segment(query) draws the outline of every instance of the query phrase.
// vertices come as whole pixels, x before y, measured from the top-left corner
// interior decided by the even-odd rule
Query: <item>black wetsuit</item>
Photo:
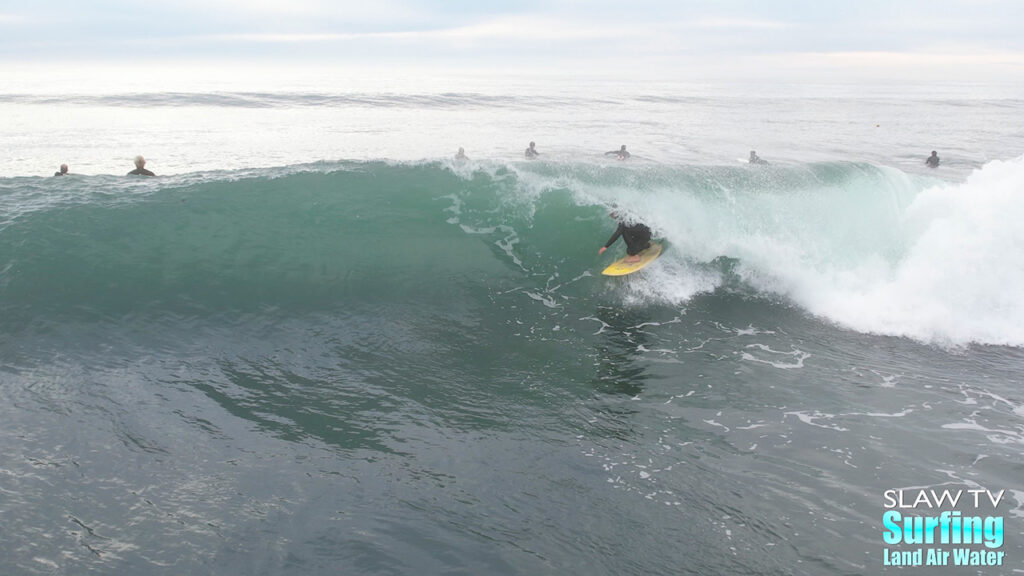
[[[931,168],[937,168],[940,163],[939,157],[936,155],[932,155],[926,159],[926,164]]]
[[[619,222],[617,229],[605,245],[605,249],[609,247],[617,241],[621,235],[627,247],[627,254],[632,257],[650,246],[651,232],[649,228],[643,224],[627,224],[623,222]]]
[[[126,175],[128,175],[156,176],[153,172],[144,168],[137,168]]]

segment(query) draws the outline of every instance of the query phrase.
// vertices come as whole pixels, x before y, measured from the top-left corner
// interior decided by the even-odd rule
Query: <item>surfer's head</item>
[[[143,156],[139,155],[134,158],[134,163],[137,168],[143,168],[146,162]]]

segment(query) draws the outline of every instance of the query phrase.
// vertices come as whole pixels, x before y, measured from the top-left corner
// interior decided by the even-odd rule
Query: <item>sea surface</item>
[[[1020,574],[1024,563],[1024,88],[1004,85],[715,84],[556,78],[334,78],[328,83],[165,83],[155,86],[12,80],[0,92],[0,573],[15,575],[434,575],[676,575]],[[1003,490],[991,516],[1005,519],[1002,566],[886,567],[887,544],[882,539],[885,490]],[[615,227],[611,207],[650,226],[667,248],[659,260],[633,277],[607,278],[599,270],[624,253],[621,243],[597,255]],[[138,153],[158,178],[126,178]],[[625,144],[634,157],[622,162],[602,154]],[[932,149],[943,159],[937,170],[923,164]],[[528,142],[536,141],[540,159],[523,159]],[[752,149],[770,164],[743,163]],[[63,162],[72,175],[51,177]]]

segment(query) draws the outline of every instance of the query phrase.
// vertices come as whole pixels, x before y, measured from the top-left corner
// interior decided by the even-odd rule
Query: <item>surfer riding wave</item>
[[[617,228],[606,244],[599,249],[599,255],[602,254],[621,237],[626,245],[628,257],[624,261],[630,263],[638,262],[640,259],[639,253],[644,250],[650,247],[651,231],[645,224],[620,220],[617,213],[613,211],[608,215],[619,222]]]

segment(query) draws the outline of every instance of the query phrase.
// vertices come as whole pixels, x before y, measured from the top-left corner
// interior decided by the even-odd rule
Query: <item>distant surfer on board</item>
[[[925,162],[928,167],[932,168],[936,168],[940,165],[940,160],[937,155],[937,151],[932,150],[930,158],[929,156]]]
[[[54,176],[63,176],[68,174],[68,165],[66,164],[62,164],[60,165],[60,169],[59,171],[54,173]]]
[[[748,161],[751,164],[761,164],[765,165],[769,163],[757,155],[756,151],[752,150],[751,149],[750,154]]]
[[[651,230],[645,225],[641,223],[636,223],[619,220],[616,230],[604,246],[599,249],[599,255],[603,254],[607,249],[618,240],[621,235],[627,247],[627,257],[624,262],[631,263],[636,262],[640,260],[639,253],[650,246],[651,234]],[[614,219],[619,219],[617,212],[612,212],[608,215]]]
[[[459,147],[457,154],[455,156],[455,160],[464,161],[469,159],[466,155],[463,147]]]
[[[620,149],[607,152],[603,155],[607,156],[614,155],[620,160],[628,159],[631,155],[626,149],[626,145],[622,145]]]
[[[535,148],[535,142],[531,141],[528,147],[525,151],[525,157],[529,159],[535,158],[535,157],[539,156],[539,152]]]

